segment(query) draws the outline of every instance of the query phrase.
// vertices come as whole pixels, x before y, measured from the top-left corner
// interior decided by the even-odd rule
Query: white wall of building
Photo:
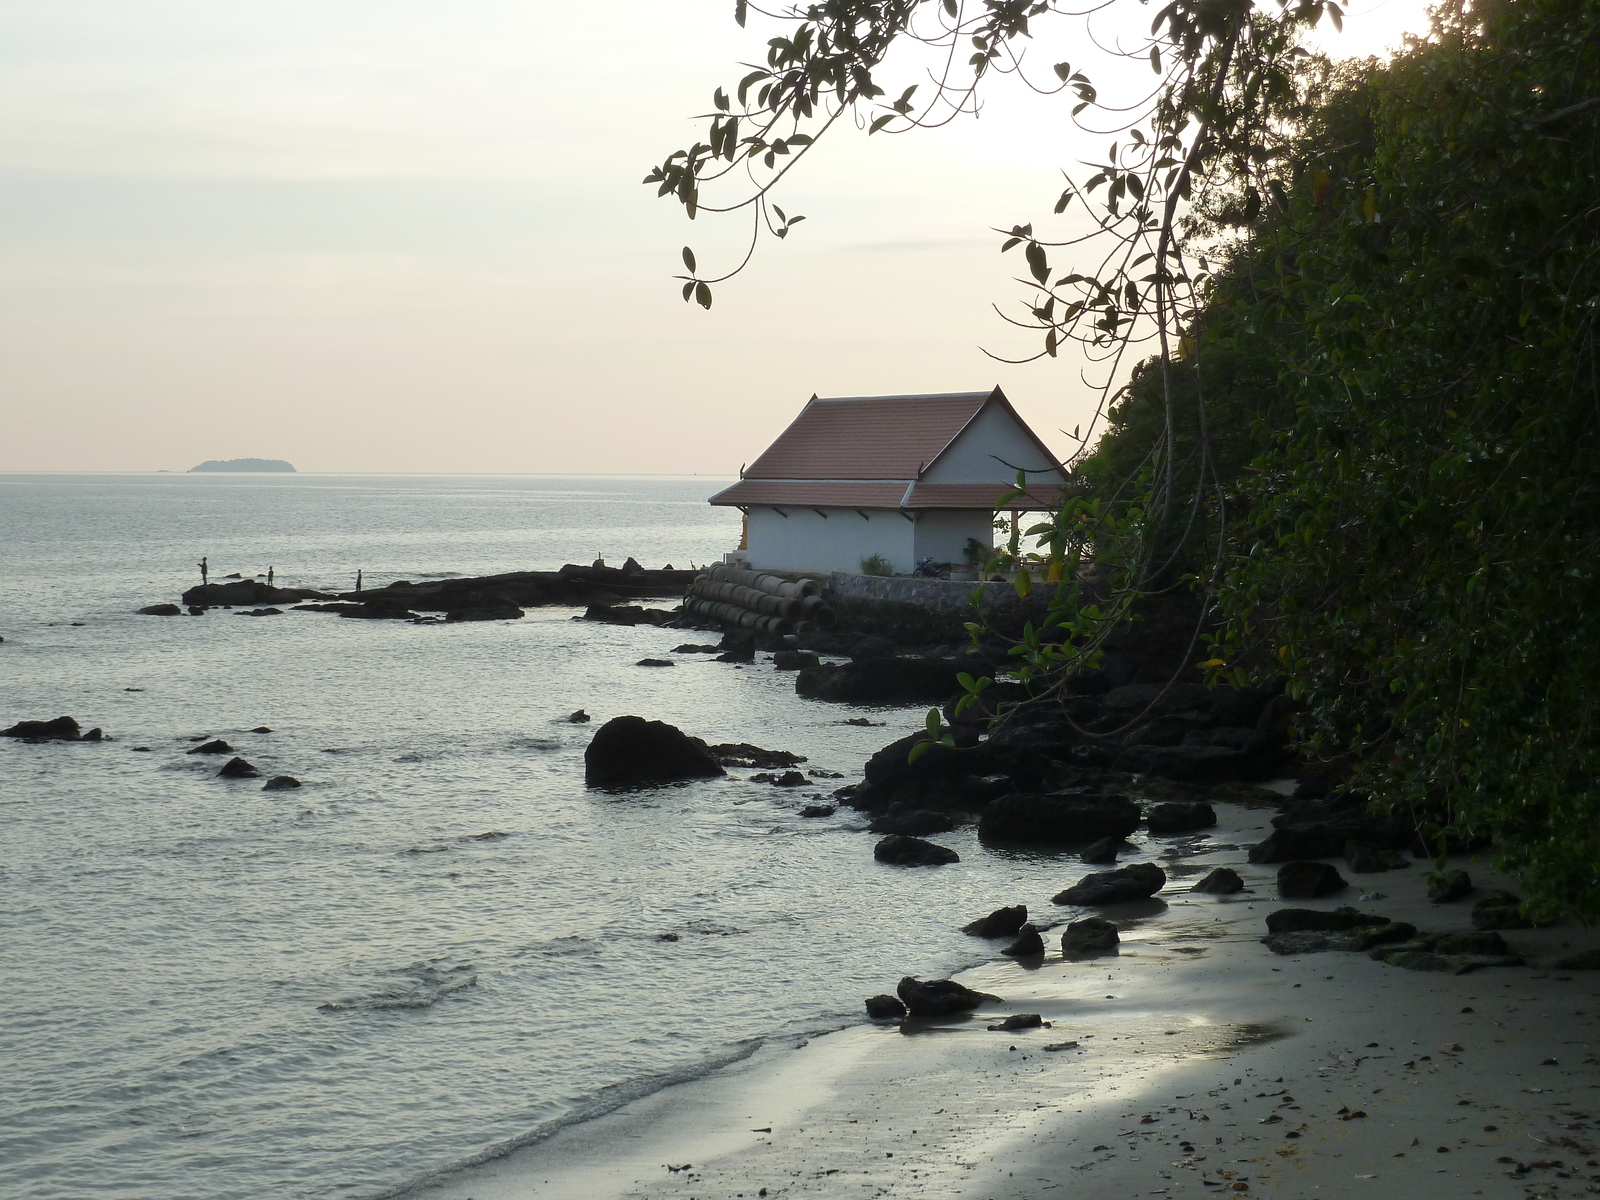
[[[815,509],[784,506],[780,509],[754,506],[749,512],[748,558],[752,568],[813,572],[839,571],[859,572],[861,558],[877,553],[887,559],[896,572],[908,573],[916,566],[916,527],[896,511],[866,510],[866,517],[850,509]]]
[[[985,407],[921,479],[928,483],[1014,483],[1016,466],[1034,471],[1052,467],[1049,473],[1029,475],[1032,482],[1064,482],[1064,476],[1001,405],[994,403]]]
[[[961,563],[965,561],[967,540],[975,537],[986,549],[993,546],[993,513],[988,511],[952,510],[924,510],[916,514],[914,553],[917,562],[929,557],[936,562]]]

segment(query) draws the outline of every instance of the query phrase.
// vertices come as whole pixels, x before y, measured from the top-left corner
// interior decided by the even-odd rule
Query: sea
[[[1020,895],[1062,885],[1056,859],[983,848],[969,829],[939,836],[963,861],[922,871],[876,865],[860,813],[802,819],[800,808],[859,776],[871,752],[922,723],[923,708],[855,708],[801,699],[765,654],[746,667],[672,649],[715,634],[584,622],[575,608],[533,608],[519,621],[416,625],[290,610],[269,617],[137,615],[198,582],[202,556],[214,579],[272,571],[279,585],[348,590],[360,570],[369,585],[634,558],[649,567],[713,562],[738,542],[738,513],[705,503],[727,480],[699,477],[0,474],[0,723],[70,715],[110,740],[36,745],[0,738],[0,937],[9,965],[0,1003],[0,1187],[13,1200],[391,1197],[739,1059],[775,1040],[801,1040],[863,1020],[862,1001],[908,975],[944,975],[994,956],[958,926]],[[727,778],[618,794],[584,786],[582,751],[602,722],[624,713],[668,721],[711,742],[746,742],[805,755],[814,785],[780,789],[736,769]],[[263,792],[261,779],[218,779],[219,758],[188,754],[200,738],[224,738],[265,776],[295,775],[300,790]],[[673,668],[638,667],[642,657],[672,658]]]

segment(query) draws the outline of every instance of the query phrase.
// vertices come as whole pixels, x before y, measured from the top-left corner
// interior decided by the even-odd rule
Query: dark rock
[[[854,662],[864,662],[897,657],[900,649],[892,640],[876,635],[864,635],[851,646],[850,656]]]
[[[1307,861],[1295,861],[1284,864],[1278,871],[1277,880],[1279,895],[1286,899],[1311,899],[1335,893],[1347,887],[1347,882],[1331,864]]]
[[[270,604],[297,603],[304,600],[329,598],[313,591],[281,588],[250,580],[242,580],[232,583],[212,583],[189,588],[181,597],[183,604],[193,606],[254,606]]]
[[[1041,956],[1045,953],[1045,946],[1040,931],[1029,923],[1023,927],[1015,941],[1000,952],[1007,956],[1018,958]]]
[[[1399,852],[1351,842],[1346,848],[1345,854],[1349,868],[1353,873],[1375,873],[1398,869],[1405,869],[1411,865],[1410,860]]]
[[[1484,967],[1522,965],[1523,961],[1519,955],[1502,955],[1445,954],[1410,943],[1393,947],[1383,946],[1370,951],[1370,956],[1389,965],[1411,970],[1456,974],[1465,974]]]
[[[1560,970],[1600,970],[1600,950],[1591,950],[1571,954],[1556,960],[1550,964],[1552,968]]]
[[[1231,868],[1219,867],[1214,869],[1194,885],[1191,890],[1204,893],[1223,895],[1236,894],[1245,890],[1244,882],[1238,873]]]
[[[1125,844],[1121,837],[1106,837],[1093,842],[1080,853],[1080,860],[1090,865],[1108,865],[1115,864],[1121,847]]]
[[[69,716],[63,716],[53,720],[41,721],[23,720],[6,729],[0,731],[0,735],[34,741],[61,740],[80,740],[80,727],[78,722]]]
[[[1212,692],[1203,685],[1180,683],[1168,684],[1136,683],[1113,688],[1104,694],[1103,700],[1107,708],[1127,715],[1146,710],[1157,715],[1188,711],[1205,711],[1212,702]]]
[[[175,616],[182,615],[183,611],[179,605],[169,603],[149,605],[136,611],[141,615],[166,616]]]
[[[234,754],[234,748],[226,741],[219,738],[202,743],[185,752],[190,755],[201,754]]]
[[[714,661],[742,663],[750,663],[754,661],[756,646],[755,634],[752,630],[738,629],[727,630],[721,640],[719,648],[723,651]]]
[[[1104,837],[1123,838],[1135,831],[1140,818],[1139,807],[1122,796],[1055,793],[1046,794],[1018,792],[992,800],[982,808],[979,821],[979,835],[986,840],[1031,844],[1055,844],[1088,841]]]
[[[251,728],[250,732],[258,734],[269,734],[273,732],[272,728],[264,725]]]
[[[570,714],[565,720],[570,723],[588,723],[592,718],[585,710],[579,709]]]
[[[202,616],[206,614],[207,610],[204,606],[190,605],[186,609],[187,614],[191,616]],[[298,607],[307,607],[305,606],[295,606]]]
[[[822,804],[810,804],[800,810],[798,815],[803,818],[824,818],[834,816],[837,810],[834,805]]]
[[[1260,774],[1250,755],[1223,747],[1184,744],[1171,746],[1132,745],[1123,747],[1112,760],[1113,769],[1158,776],[1180,782],[1210,784],[1255,778]]]
[[[1012,937],[1019,933],[1027,923],[1027,909],[1025,905],[1016,905],[999,909],[962,927],[962,932],[975,936],[987,938]]]
[[[972,990],[952,980],[932,980],[920,981],[913,977],[904,977],[897,986],[897,994],[904,1003],[910,1015],[918,1017],[943,1016],[978,1008],[986,1001],[1000,1003],[1000,997]]]
[[[897,740],[873,754],[865,766],[865,782],[855,805],[876,812],[898,801],[922,808],[942,807],[972,811],[983,808],[986,803],[1010,792],[1047,790],[1064,772],[1059,764],[1034,751],[987,742],[967,751],[927,743],[926,733],[920,731]],[[911,750],[920,744],[927,747],[914,762],[910,758]]]
[[[83,734],[79,740],[91,742],[97,742],[110,739],[106,738],[102,729],[98,727],[94,727]]]
[[[1166,883],[1165,871],[1153,864],[1139,863],[1108,872],[1094,873],[1086,876],[1076,884],[1053,897],[1053,903],[1067,905],[1102,905],[1128,902],[1145,899],[1157,893]]]
[[[1474,929],[1482,931],[1491,930],[1529,928],[1533,927],[1533,922],[1523,915],[1521,898],[1512,893],[1496,890],[1485,894],[1472,908],[1471,919]]]
[[[218,778],[254,778],[260,775],[256,768],[241,757],[233,757],[217,773]]]
[[[1369,951],[1376,946],[1400,943],[1415,937],[1417,933],[1415,926],[1402,922],[1342,930],[1301,930],[1268,934],[1262,941],[1274,953],[1281,955],[1301,954],[1328,951]]]
[[[258,617],[272,615],[282,615],[282,610],[274,607],[268,607],[244,611],[235,612],[234,615],[253,617]]]
[[[662,784],[683,780],[723,776],[725,772],[702,741],[689,736],[670,724],[630,715],[613,718],[598,730],[585,751],[585,779],[590,786],[609,787],[628,787]]]
[[[801,668],[796,678],[796,694],[804,698],[851,704],[874,705],[938,703],[963,691],[956,677],[970,665],[957,660],[946,659],[894,657],[873,659],[842,664],[818,663]]]
[[[1292,804],[1284,812],[1273,818],[1274,833],[1251,849],[1249,858],[1252,863],[1284,862],[1296,859],[1326,858],[1341,855],[1350,842],[1385,849],[1401,849],[1411,841],[1411,832],[1400,821],[1372,816],[1363,796],[1340,793],[1323,800],[1300,801]]]
[[[1301,932],[1305,931],[1340,932],[1391,924],[1388,917],[1360,912],[1350,906],[1343,906],[1331,911],[1291,908],[1280,909],[1268,914],[1265,919],[1269,933]]]
[[[1513,952],[1498,932],[1486,931],[1440,934],[1431,947],[1439,953],[1450,954],[1507,955]]]
[[[1474,889],[1468,872],[1461,869],[1448,869],[1430,875],[1427,880],[1427,895],[1434,903],[1448,903],[1464,898]]]
[[[764,783],[782,787],[788,787],[809,786],[812,781],[799,771],[788,771],[781,774],[766,772],[757,774],[750,777],[752,782]]]
[[[818,665],[820,661],[814,652],[791,650],[781,650],[774,653],[772,662],[775,669],[781,671],[797,671]]]
[[[874,856],[877,861],[900,866],[932,866],[960,862],[959,855],[951,849],[914,837],[891,834],[878,842],[874,848]]]
[[[796,766],[807,761],[806,757],[790,752],[764,749],[748,743],[724,743],[708,746],[710,752],[722,765],[749,768],[783,768]]]
[[[1212,691],[1207,717],[1218,726],[1231,726],[1254,727],[1272,696],[1255,689],[1238,689],[1223,684]]]
[[[642,606],[620,606],[595,604],[587,607],[582,617],[583,620],[626,626],[634,626],[646,621],[645,610]]]
[[[907,1015],[907,1006],[895,996],[883,995],[869,997],[865,1002],[867,1015],[874,1020],[883,1020],[898,1019]]]
[[[1066,956],[1106,952],[1117,948],[1120,941],[1118,928],[1111,922],[1096,916],[1069,923],[1061,938],[1062,951]]]
[[[955,819],[947,813],[915,808],[902,804],[894,804],[889,810],[873,819],[868,828],[872,833],[918,836],[931,833],[947,832],[955,828]]]
[[[716,654],[719,650],[718,646],[701,645],[685,643],[674,647],[671,652],[680,654],[691,653],[705,653]]]
[[[1015,1014],[996,1024],[987,1026],[987,1031],[998,1031],[1011,1032],[1042,1028],[1044,1023],[1040,1014]],[[1042,952],[1042,942],[1040,953]]]
[[[1181,802],[1176,801],[1155,804],[1145,814],[1147,826],[1150,833],[1160,835],[1188,833],[1215,826],[1218,822],[1215,812],[1210,804],[1203,802]]]
[[[676,665],[672,660],[653,658],[646,658],[639,661],[634,665],[644,667],[672,667]]]
[[[882,727],[886,722],[873,721],[864,717],[858,717],[844,719],[839,723],[843,724],[864,727]]]
[[[446,612],[445,620],[450,623],[522,619],[525,615],[524,610],[516,605],[506,604],[498,604],[479,607],[456,609]],[[414,618],[414,614],[406,613],[403,615]],[[346,613],[344,617],[356,614]]]
[[[269,779],[263,786],[263,791],[274,791],[298,789],[302,786],[301,782],[292,776],[280,775]]]

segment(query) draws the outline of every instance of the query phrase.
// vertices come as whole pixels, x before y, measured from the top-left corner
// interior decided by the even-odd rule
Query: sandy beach
[[[1574,1196],[1600,1191],[1593,1127],[1600,1068],[1594,1045],[1597,973],[1544,971],[1539,964],[1597,944],[1593,933],[1567,924],[1503,934],[1529,964],[1456,975],[1405,970],[1342,951],[1279,957],[1261,944],[1265,914],[1279,908],[1274,867],[1247,864],[1247,846],[1262,837],[1272,809],[1218,804],[1219,826],[1203,835],[1151,840],[1170,879],[1158,900],[1104,910],[1123,929],[1120,954],[1064,961],[1055,937],[1041,966],[998,959],[959,977],[967,985],[1005,998],[963,1019],[852,1026],[808,1041],[766,1045],[744,1060],[450,1177],[414,1193],[439,1200],[510,1200],[525,1197],[728,1198],[802,1196],[954,1197],[1001,1200],[1052,1195],[1329,1197]],[[1329,909],[1348,904],[1435,932],[1469,930],[1471,899],[1435,905],[1424,896],[1428,865],[1355,876],[1338,863],[1352,886],[1337,895],[1293,906]],[[1195,878],[1219,864],[1238,869],[1250,890],[1229,898],[1189,892]],[[1062,925],[1085,911],[1054,907],[1047,896],[994,896],[995,904],[1026,902],[1035,921]],[[987,1029],[1013,1013],[1039,1013],[1050,1026],[1021,1033]],[[1479,889],[1511,885],[1481,862],[1460,859]],[[1063,856],[1062,887],[1091,869]],[[892,991],[901,971],[884,963],[884,991]]]

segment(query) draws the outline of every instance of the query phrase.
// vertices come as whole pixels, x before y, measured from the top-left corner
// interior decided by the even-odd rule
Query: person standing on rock
[[[267,574],[267,584],[270,588],[274,583],[275,568],[269,565],[269,570]]]
[[[202,577],[202,586],[208,585],[208,556],[204,556],[198,564]]]

